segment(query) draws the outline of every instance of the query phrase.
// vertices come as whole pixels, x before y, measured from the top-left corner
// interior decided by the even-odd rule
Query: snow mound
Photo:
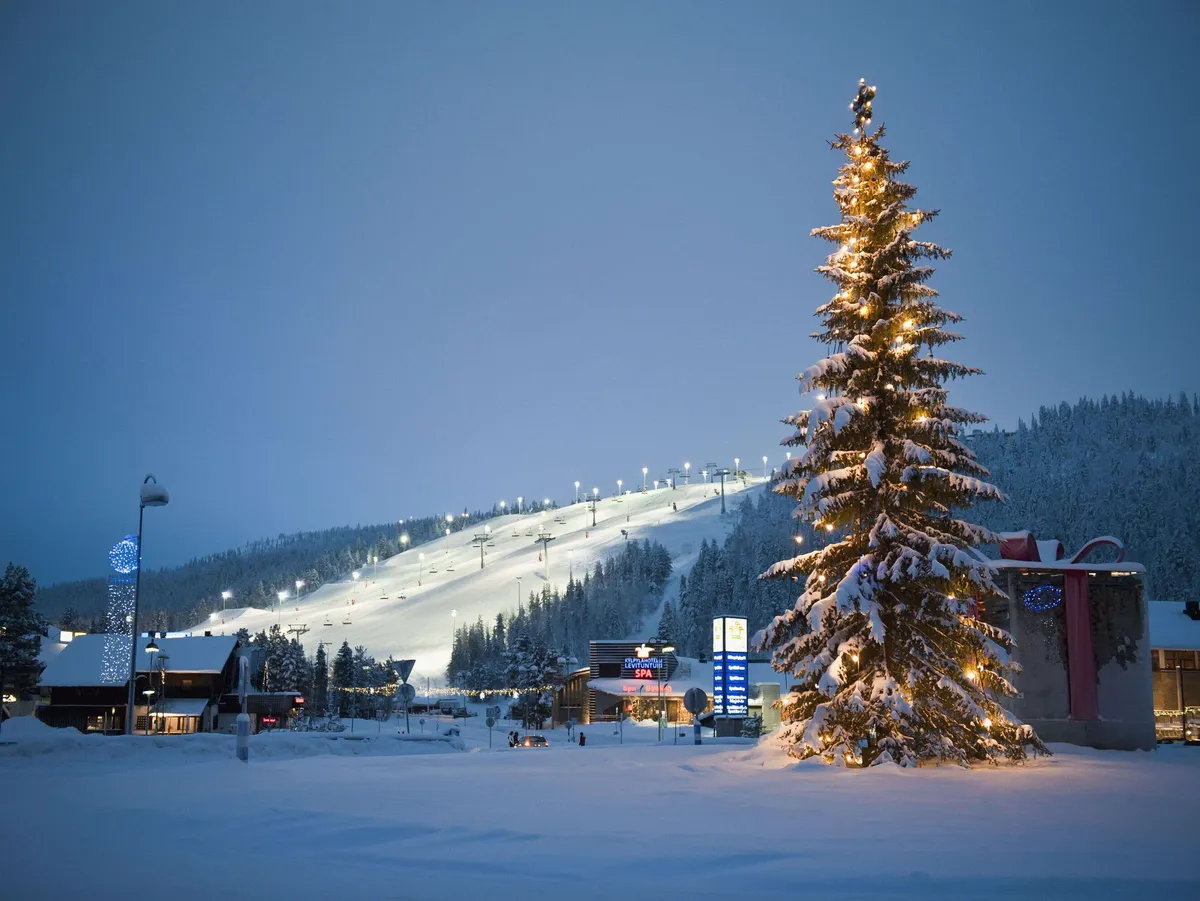
[[[17,716],[4,721],[0,728],[0,741],[23,741],[32,739],[45,740],[52,739],[57,736],[68,737],[80,737],[81,733],[72,727],[58,728],[49,726],[33,716]]]

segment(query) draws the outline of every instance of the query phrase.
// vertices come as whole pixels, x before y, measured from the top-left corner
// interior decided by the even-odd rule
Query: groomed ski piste
[[[725,481],[726,516],[721,517],[720,485],[703,482],[699,476],[688,483],[600,498],[595,505],[595,528],[590,500],[528,515],[509,514],[478,523],[455,523],[456,532],[360,569],[358,581],[349,572],[345,578],[283,602],[276,611],[251,608],[230,609],[192,628],[193,633],[232,634],[244,627],[253,635],[278,623],[283,630],[302,628],[301,641],[310,657],[322,640],[335,651],[343,641],[362,646],[379,661],[389,656],[417,661],[411,681],[420,688],[443,684],[455,626],[473,623],[480,615],[490,626],[499,612],[507,614],[546,584],[564,591],[571,575],[581,579],[598,561],[620,551],[623,542],[647,539],[661,543],[672,557],[673,574],[664,599],[677,594],[678,575],[689,571],[705,538],[722,541],[733,519],[734,508],[748,492],[763,489],[763,477]],[[473,540],[491,529],[480,569],[480,548]],[[646,634],[628,637],[649,638],[657,624],[657,613],[646,618]],[[538,538],[539,528],[553,537],[547,552]]]

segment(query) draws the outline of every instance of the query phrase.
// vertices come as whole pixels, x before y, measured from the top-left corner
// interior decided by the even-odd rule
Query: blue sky
[[[1009,426],[1041,405],[1128,389],[1156,396],[1200,389],[1195,286],[1186,249],[1200,192],[1194,164],[1198,13],[1194,3],[1113,4],[483,3],[0,3],[0,332],[0,396],[7,424],[0,451],[0,556],[26,564],[42,582],[105,573],[105,549],[136,526],[137,483],[152,470],[174,495],[147,526],[146,566],[164,565],[275,533],[482,506],[521,494],[569,499],[575,479],[607,489],[677,464],[779,458],[780,418],[801,406],[793,378],[819,355],[810,314],[832,291],[813,271],[827,249],[807,232],[836,218],[829,186],[839,160],[825,142],[849,123],[847,104],[861,75],[880,88],[875,107],[894,157],[910,159],[919,202],[943,213],[923,234],[955,250],[933,279],[945,305],[967,317],[956,356],[988,373],[954,388],[951,399]]]

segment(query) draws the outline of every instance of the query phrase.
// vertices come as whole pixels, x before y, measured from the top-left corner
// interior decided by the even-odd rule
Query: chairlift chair
[[[327,613],[324,623],[323,621],[323,626],[332,626],[333,624],[330,620]]]
[[[451,562],[447,564],[446,569],[447,572],[455,572],[453,560]]]
[[[346,625],[352,625],[352,621],[348,613],[346,617],[341,624]]]
[[[514,529],[511,534],[511,537],[516,538],[520,537],[520,534],[518,530],[514,528]]]

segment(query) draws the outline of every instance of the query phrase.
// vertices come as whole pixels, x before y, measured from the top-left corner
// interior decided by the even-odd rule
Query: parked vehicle
[[[520,746],[527,748],[543,748],[548,747],[548,741],[543,735],[528,735],[521,740]]]

